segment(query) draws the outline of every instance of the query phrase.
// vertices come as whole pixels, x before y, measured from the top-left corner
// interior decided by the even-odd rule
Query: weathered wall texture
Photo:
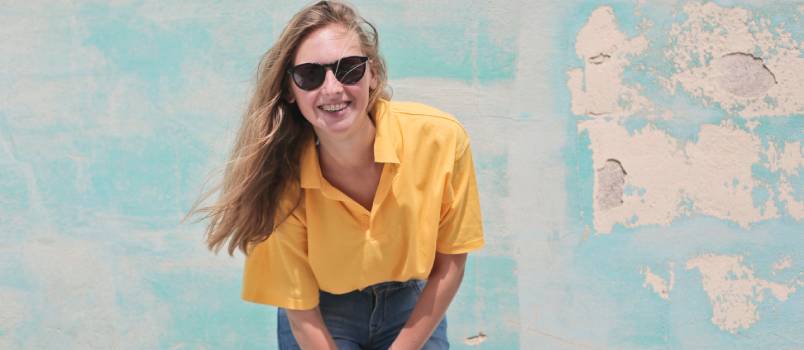
[[[487,248],[471,257],[463,287],[449,314],[451,340],[455,349],[787,349],[804,347],[804,89],[804,4],[787,1],[648,2],[644,1],[499,1],[385,2],[355,1],[363,14],[378,25],[396,99],[426,102],[457,115],[472,136],[488,240]],[[0,13],[0,218],[0,349],[238,349],[275,348],[273,309],[239,301],[242,257],[213,256],[204,250],[200,225],[179,223],[208,176],[222,165],[247,97],[256,61],[299,5],[277,1],[179,2],[125,1],[7,2]]]

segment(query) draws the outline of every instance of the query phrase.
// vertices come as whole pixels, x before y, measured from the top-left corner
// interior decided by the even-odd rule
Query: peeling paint
[[[588,115],[596,117],[619,117],[626,116],[649,109],[652,105],[649,100],[640,94],[638,88],[624,84],[622,80],[623,71],[628,64],[628,57],[642,52],[649,46],[646,38],[642,36],[629,39],[618,27],[613,9],[606,5],[595,10],[590,16],[586,24],[578,34],[575,46],[577,55],[585,61],[584,69],[573,69],[568,74],[568,85],[572,98],[572,111],[577,115]]]
[[[669,263],[669,282],[658,275],[653,273],[649,267],[642,267],[641,273],[645,279],[642,287],[650,287],[654,293],[655,293],[661,298],[665,300],[669,300],[669,294],[672,290],[675,284],[674,263]]]
[[[800,141],[784,143],[783,148],[779,151],[774,143],[769,143],[767,154],[768,162],[767,167],[770,172],[779,172],[778,193],[778,198],[787,213],[796,220],[804,220],[804,198],[797,198],[795,194],[793,186],[790,179],[799,176],[799,169],[804,167],[804,148]]]
[[[481,344],[487,340],[488,336],[482,332],[480,332],[476,335],[468,337],[464,340],[464,344],[472,346],[476,346]]]
[[[763,301],[766,289],[779,301],[785,301],[797,290],[792,284],[786,285],[756,278],[752,269],[743,265],[743,256],[736,256],[705,254],[687,261],[686,270],[697,269],[701,275],[702,286],[712,305],[713,315],[711,319],[712,323],[722,330],[735,333],[742,329],[747,329],[760,319],[757,309],[757,304]]]
[[[798,221],[804,220],[804,199],[798,200],[794,194],[794,189],[787,178],[781,178],[779,184],[779,200],[784,203],[785,211],[792,217]]]
[[[804,167],[804,145],[799,141],[794,142],[786,142],[781,151],[777,151],[776,147],[774,143],[770,143],[768,149],[767,153],[769,160],[769,170],[774,172],[782,170],[786,176],[795,176],[799,174],[799,168]]]
[[[668,47],[666,56],[673,64],[676,71],[666,82],[667,91],[675,91],[677,84],[693,96],[704,98],[704,102],[716,103],[726,110],[747,118],[763,116],[785,116],[804,113],[804,59],[801,55],[801,46],[785,28],[773,28],[767,20],[757,20],[751,11],[738,7],[722,7],[713,2],[705,3],[689,2],[682,8],[687,18],[684,22],[673,24],[670,34],[674,44]],[[762,57],[763,64],[749,58]],[[771,71],[773,77],[767,76]]]
[[[727,54],[715,60],[713,66],[716,81],[721,88],[733,94],[744,97],[754,97],[763,96],[771,87],[777,83],[774,75],[763,62],[762,58],[758,58],[749,53],[743,53],[739,52]]]
[[[598,184],[597,199],[598,205],[601,210],[605,210],[622,205],[622,200],[624,189],[625,177],[627,174],[619,161],[612,159],[608,159],[603,167],[597,170],[597,180]]]
[[[791,257],[787,256],[773,264],[772,268],[774,271],[774,273],[792,267],[792,261]]]
[[[620,30],[612,7],[602,6],[593,11],[577,35],[575,50],[584,63],[583,68],[569,69],[567,79],[573,113],[587,118],[577,123],[579,132],[588,131],[596,176],[594,180],[594,226],[597,233],[609,233],[615,224],[632,227],[650,224],[668,225],[677,217],[699,213],[735,222],[746,229],[753,223],[779,217],[783,212],[800,221],[804,214],[804,202],[795,196],[788,178],[804,164],[799,143],[786,144],[783,151],[777,152],[772,146],[764,153],[758,135],[751,130],[756,124],[746,123],[748,131],[729,121],[700,127],[696,142],[680,141],[650,122],[641,128],[625,132],[626,118],[639,117],[642,121],[676,119],[672,110],[656,108],[654,102],[639,93],[640,87],[624,84],[622,75],[632,59],[644,54],[650,44],[644,35],[630,38]],[[804,85],[790,81],[804,77],[804,62],[791,54],[798,44],[781,29],[771,33],[766,21],[753,22],[750,11],[738,8],[725,9],[711,3],[705,5],[690,3],[683,7],[689,18],[672,26],[671,33],[679,38],[665,51],[676,72],[669,78],[658,77],[672,92],[676,83],[693,81],[686,78],[695,69],[706,70],[706,75],[695,76],[696,82],[709,85],[704,95],[719,101],[727,111],[730,107],[724,101],[742,101],[744,113],[768,114],[768,109],[759,109],[760,104],[773,109],[774,116],[804,111],[802,89],[791,87]],[[754,179],[751,168],[767,156],[770,170],[785,169],[780,183],[765,183]],[[608,159],[628,164],[629,176],[617,172]],[[643,194],[623,193],[623,187],[644,189]],[[721,28],[716,34],[708,28],[712,26]]]
[[[667,225],[680,216],[699,213],[735,222],[746,228],[753,223],[779,216],[779,211],[773,200],[769,199],[759,208],[755,207],[752,192],[756,184],[752,174],[752,166],[760,160],[761,150],[759,138],[728,122],[717,125],[703,125],[698,136],[698,141],[685,143],[675,139],[665,132],[650,125],[631,134],[616,122],[600,120],[590,120],[579,123],[579,129],[588,131],[593,158],[593,166],[597,169],[605,168],[607,161],[613,157],[629,167],[628,177],[624,177],[625,186],[644,189],[643,193],[623,194],[621,206],[604,208],[598,200],[594,204],[594,218],[595,230],[599,233],[609,233],[616,223],[629,227],[652,224]],[[595,194],[604,190],[605,185],[595,178]]]

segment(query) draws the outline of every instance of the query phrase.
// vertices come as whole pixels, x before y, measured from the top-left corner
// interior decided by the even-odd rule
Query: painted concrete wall
[[[425,102],[454,113],[469,129],[475,153],[489,246],[471,258],[464,284],[450,311],[450,337],[455,349],[788,349],[804,347],[804,156],[804,109],[803,4],[790,1],[723,1],[712,2],[580,1],[458,1],[356,1],[363,14],[378,25],[396,99]],[[239,301],[242,257],[213,256],[204,250],[201,225],[179,223],[207,177],[222,165],[246,100],[256,62],[298,5],[277,1],[142,1],[6,1],[0,11],[0,322],[0,349],[274,349],[274,310]]]

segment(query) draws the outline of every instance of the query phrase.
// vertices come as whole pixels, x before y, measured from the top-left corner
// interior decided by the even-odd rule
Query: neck
[[[333,167],[344,170],[356,169],[363,169],[368,166],[374,165],[374,150],[375,126],[367,117],[366,127],[359,129],[360,131],[349,137],[338,140],[334,140],[331,138],[319,138],[319,160],[324,168],[332,169]]]

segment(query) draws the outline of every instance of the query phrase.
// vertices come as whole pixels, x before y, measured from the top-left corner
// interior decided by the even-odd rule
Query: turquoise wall
[[[493,2],[483,1],[354,1],[364,16],[377,25],[395,99],[428,103],[457,115],[472,137],[488,245],[471,256],[464,283],[449,312],[451,344],[457,349],[787,349],[803,345],[804,229],[804,98],[798,90],[804,82],[802,3],[761,1],[667,2],[645,4],[640,1]],[[275,349],[275,310],[239,300],[243,257],[214,256],[205,249],[202,224],[180,222],[208,179],[222,166],[247,99],[257,61],[300,5],[282,2],[140,1],[15,2],[5,4],[0,12],[0,245],[0,349]],[[732,60],[733,53],[750,54],[751,60]],[[604,166],[617,159],[624,172]]]

